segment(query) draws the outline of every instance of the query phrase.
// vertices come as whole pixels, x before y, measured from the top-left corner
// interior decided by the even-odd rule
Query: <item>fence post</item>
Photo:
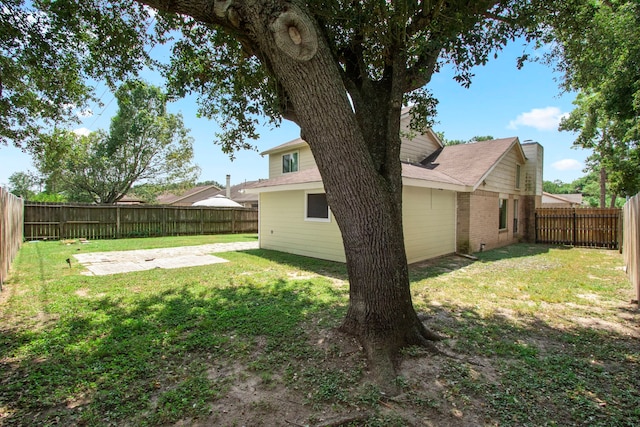
[[[624,224],[624,210],[621,209],[619,213],[618,214],[618,223],[616,241],[618,245],[618,249],[620,254],[624,253],[623,252],[623,248]]]
[[[233,208],[232,211],[232,233],[235,234],[236,232],[236,213],[238,212],[237,209]]]
[[[572,230],[573,238],[573,246],[577,246],[577,215],[576,208],[573,208],[573,232]]]
[[[60,221],[59,226],[59,239],[65,239],[65,231],[66,213],[66,209],[63,208],[63,206],[60,206],[58,210],[59,210],[59,217]]]
[[[163,237],[167,235],[167,224],[166,207],[163,206],[162,209],[162,224],[161,233]]]
[[[121,224],[120,226],[121,221],[121,217],[120,206],[117,206],[116,211],[116,239],[119,239],[121,236]]]
[[[24,218],[24,199],[17,197],[0,187],[0,292],[12,263],[19,250],[23,240]]]

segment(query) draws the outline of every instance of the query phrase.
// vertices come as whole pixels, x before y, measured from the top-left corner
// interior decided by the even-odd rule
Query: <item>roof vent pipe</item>
[[[230,176],[228,173],[226,176],[226,197],[230,199],[231,197],[231,189],[230,180]]]

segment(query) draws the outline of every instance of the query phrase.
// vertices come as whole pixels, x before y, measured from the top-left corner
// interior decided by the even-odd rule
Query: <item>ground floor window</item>
[[[513,233],[517,233],[518,231],[518,224],[519,202],[518,198],[513,201],[514,212],[513,217],[514,215],[513,222]]]
[[[506,230],[507,228],[507,199],[499,199],[499,229],[502,230]]]
[[[326,194],[322,193],[306,193],[305,219],[312,221],[323,221],[328,222],[330,219],[329,208],[326,197]]]

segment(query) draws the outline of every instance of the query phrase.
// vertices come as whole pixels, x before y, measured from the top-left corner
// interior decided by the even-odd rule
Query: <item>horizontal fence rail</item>
[[[258,228],[258,211],[254,209],[171,206],[136,206],[35,203],[27,202],[24,208],[24,240],[67,239],[75,239],[84,238],[93,240],[121,238],[244,233],[256,233]]]
[[[535,210],[536,234],[536,243],[559,244],[587,247],[595,247],[615,249],[620,248],[620,242],[622,222],[621,217],[621,209],[599,208],[539,208]]]
[[[23,240],[23,199],[17,197],[0,187],[0,284],[0,290],[7,276],[12,262],[17,254]]]

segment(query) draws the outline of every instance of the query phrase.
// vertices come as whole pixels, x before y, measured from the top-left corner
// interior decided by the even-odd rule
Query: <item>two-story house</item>
[[[445,147],[434,132],[429,130],[425,134],[403,137],[401,151],[403,183],[403,225],[408,262],[412,263],[456,252],[471,253],[512,243],[527,237],[527,233],[533,232],[534,208],[539,205],[542,193],[542,147],[537,143],[521,144],[517,137]],[[345,258],[340,232],[327,203],[321,178],[308,144],[300,138],[267,150],[261,154],[269,156],[269,179],[261,182],[248,191],[259,193],[260,212],[259,223],[259,247],[318,258],[344,262]],[[407,111],[402,117],[403,125],[408,131],[409,115]]]

